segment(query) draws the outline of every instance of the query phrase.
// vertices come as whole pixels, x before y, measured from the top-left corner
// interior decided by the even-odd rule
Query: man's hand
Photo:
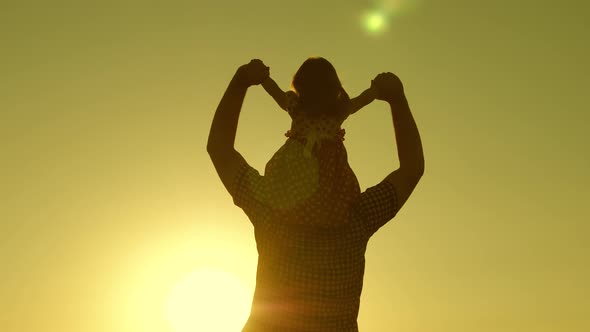
[[[235,77],[239,83],[247,87],[260,84],[264,81],[269,77],[269,67],[265,65],[261,60],[257,59],[253,59],[247,64],[240,66],[236,72]]]
[[[403,84],[399,78],[394,74],[389,72],[378,74],[375,78],[371,83],[371,88],[376,90],[377,98],[375,99],[391,102],[398,100],[404,96]]]

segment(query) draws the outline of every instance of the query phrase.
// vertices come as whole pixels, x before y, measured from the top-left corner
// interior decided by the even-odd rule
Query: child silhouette
[[[277,151],[266,165],[264,186],[258,192],[258,199],[274,208],[276,213],[281,213],[288,222],[310,224],[322,223],[328,225],[348,220],[345,216],[349,211],[348,207],[361,192],[356,176],[348,164],[347,153],[343,143],[345,131],[340,127],[347,117],[373,101],[377,93],[372,86],[355,98],[350,99],[343,87],[332,64],[322,57],[313,57],[306,60],[295,74],[292,83],[292,90],[284,92],[270,76],[261,84],[283,110],[287,111],[292,120],[290,131],[285,134],[288,138],[284,145]]]

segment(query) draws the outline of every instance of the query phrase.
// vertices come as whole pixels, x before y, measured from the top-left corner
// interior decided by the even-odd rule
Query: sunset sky
[[[206,152],[207,136],[215,108],[237,67],[257,57],[269,65],[273,79],[285,90],[299,65],[309,56],[323,56],[333,63],[351,97],[365,90],[378,72],[392,71],[401,77],[424,144],[426,172],[414,193],[397,216],[370,239],[359,319],[360,332],[519,332],[590,331],[590,155],[589,150],[590,3],[582,1],[468,0],[292,1],[55,1],[19,1],[0,5],[0,332],[238,332],[247,316],[255,281],[257,253],[251,224],[223,187]],[[399,166],[388,105],[378,100],[344,122],[350,163],[364,191]],[[260,173],[273,153],[283,144],[290,121],[259,85],[249,89],[240,118],[236,148]],[[218,320],[218,331],[206,319]]]

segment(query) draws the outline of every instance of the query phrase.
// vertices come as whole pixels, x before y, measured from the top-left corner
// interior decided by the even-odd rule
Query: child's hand
[[[269,67],[264,64],[261,60],[257,59],[253,59],[247,64],[240,66],[237,71],[235,75],[236,78],[239,82],[247,87],[260,84],[264,81],[269,77]]]
[[[374,80],[371,80],[371,84],[369,88],[367,91],[368,96],[373,100],[377,99],[378,95],[378,90],[375,84]]]

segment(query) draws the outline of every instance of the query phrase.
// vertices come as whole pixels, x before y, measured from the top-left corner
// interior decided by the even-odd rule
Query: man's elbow
[[[416,184],[419,182],[422,177],[424,173],[424,169],[423,168],[420,168],[416,169],[412,172],[411,177]]]
[[[208,154],[211,155],[215,153],[216,151],[216,150],[213,144],[209,143],[208,143],[206,147],[207,151]]]
[[[419,179],[420,178],[423,176],[424,172],[424,163],[425,165],[423,158],[418,164],[416,168],[416,173]]]
[[[404,174],[405,174],[406,179],[410,180],[412,183],[417,184],[422,177],[424,173],[424,164],[423,162],[419,162],[411,165],[404,165],[400,166],[400,171]]]
[[[216,164],[222,160],[223,156],[222,149],[219,149],[219,147],[213,144],[207,144],[207,152],[211,160],[214,164]]]
[[[210,156],[223,154],[228,151],[234,149],[231,147],[227,147],[223,145],[217,143],[213,141],[209,140],[207,144],[207,151]]]
[[[233,157],[231,156],[237,152],[233,147],[220,146],[212,144],[207,144],[207,151],[210,157],[214,164],[221,164],[225,163]]]

